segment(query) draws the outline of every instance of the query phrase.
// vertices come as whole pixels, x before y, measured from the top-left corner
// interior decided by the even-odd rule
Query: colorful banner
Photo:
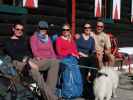
[[[121,0],[113,0],[113,6],[112,15],[112,19],[116,20],[120,20],[121,8]]]
[[[102,0],[95,0],[95,17],[101,17],[102,15]]]
[[[23,7],[32,8],[37,8],[38,6],[38,0],[23,0]]]
[[[131,21],[133,24],[133,0],[130,2],[132,2],[131,5],[132,3],[131,8]]]

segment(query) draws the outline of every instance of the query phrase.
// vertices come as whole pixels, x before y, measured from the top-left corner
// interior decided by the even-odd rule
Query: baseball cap
[[[39,21],[38,26],[39,28],[43,29],[48,28],[48,22],[44,21]]]

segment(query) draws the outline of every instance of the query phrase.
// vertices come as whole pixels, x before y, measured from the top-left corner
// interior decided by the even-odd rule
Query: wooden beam
[[[72,34],[73,36],[76,32],[76,0],[72,0]]]
[[[3,0],[0,0],[0,4],[3,4]]]
[[[15,6],[16,2],[16,0],[13,0],[13,6]]]

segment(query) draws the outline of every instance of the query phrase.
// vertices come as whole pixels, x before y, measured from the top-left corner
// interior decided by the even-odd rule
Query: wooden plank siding
[[[25,31],[27,35],[31,35],[36,29],[38,21],[40,20],[44,20],[48,21],[49,25],[53,24],[54,25],[54,29],[51,25],[50,28],[58,31],[59,33],[62,24],[66,22],[67,11],[66,8],[66,0],[39,0],[39,7],[36,9],[26,9],[28,10],[28,14],[21,15],[17,14],[5,13],[4,12],[0,13],[0,38],[4,36],[6,36],[10,35],[11,31],[11,29],[10,28],[13,23],[18,20],[22,20],[25,24]],[[120,46],[133,46],[133,24],[130,23],[130,18],[129,20],[130,13],[128,5],[130,5],[130,3],[126,3],[125,5],[125,1],[121,4],[125,6],[126,4],[126,7],[122,8],[123,12],[122,13],[122,17],[120,21],[112,23],[105,23],[105,31],[107,32],[111,32],[116,35],[120,43]],[[92,25],[93,31],[95,31],[96,22],[97,18],[94,17],[94,0],[76,0],[77,2],[76,10],[77,8],[76,15],[76,31],[77,33],[81,33],[82,29],[82,26],[86,21],[90,21]],[[69,15],[69,18],[71,18],[71,14],[70,7],[68,11]],[[71,0],[67,0],[70,2],[71,2]],[[126,13],[126,8],[128,10]],[[68,7],[72,6],[68,4],[69,5]],[[124,11],[125,13],[123,13]],[[110,16],[111,18],[111,15]]]

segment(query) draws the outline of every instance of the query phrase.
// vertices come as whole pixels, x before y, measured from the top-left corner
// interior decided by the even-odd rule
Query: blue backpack
[[[71,98],[80,97],[82,94],[83,89],[83,85],[80,71],[78,63],[76,58],[71,56],[69,57],[68,57],[64,59],[63,59],[62,63],[66,66],[62,66],[60,67],[65,67],[63,72],[62,75],[62,82],[60,92],[60,96],[61,96],[68,99]]]

